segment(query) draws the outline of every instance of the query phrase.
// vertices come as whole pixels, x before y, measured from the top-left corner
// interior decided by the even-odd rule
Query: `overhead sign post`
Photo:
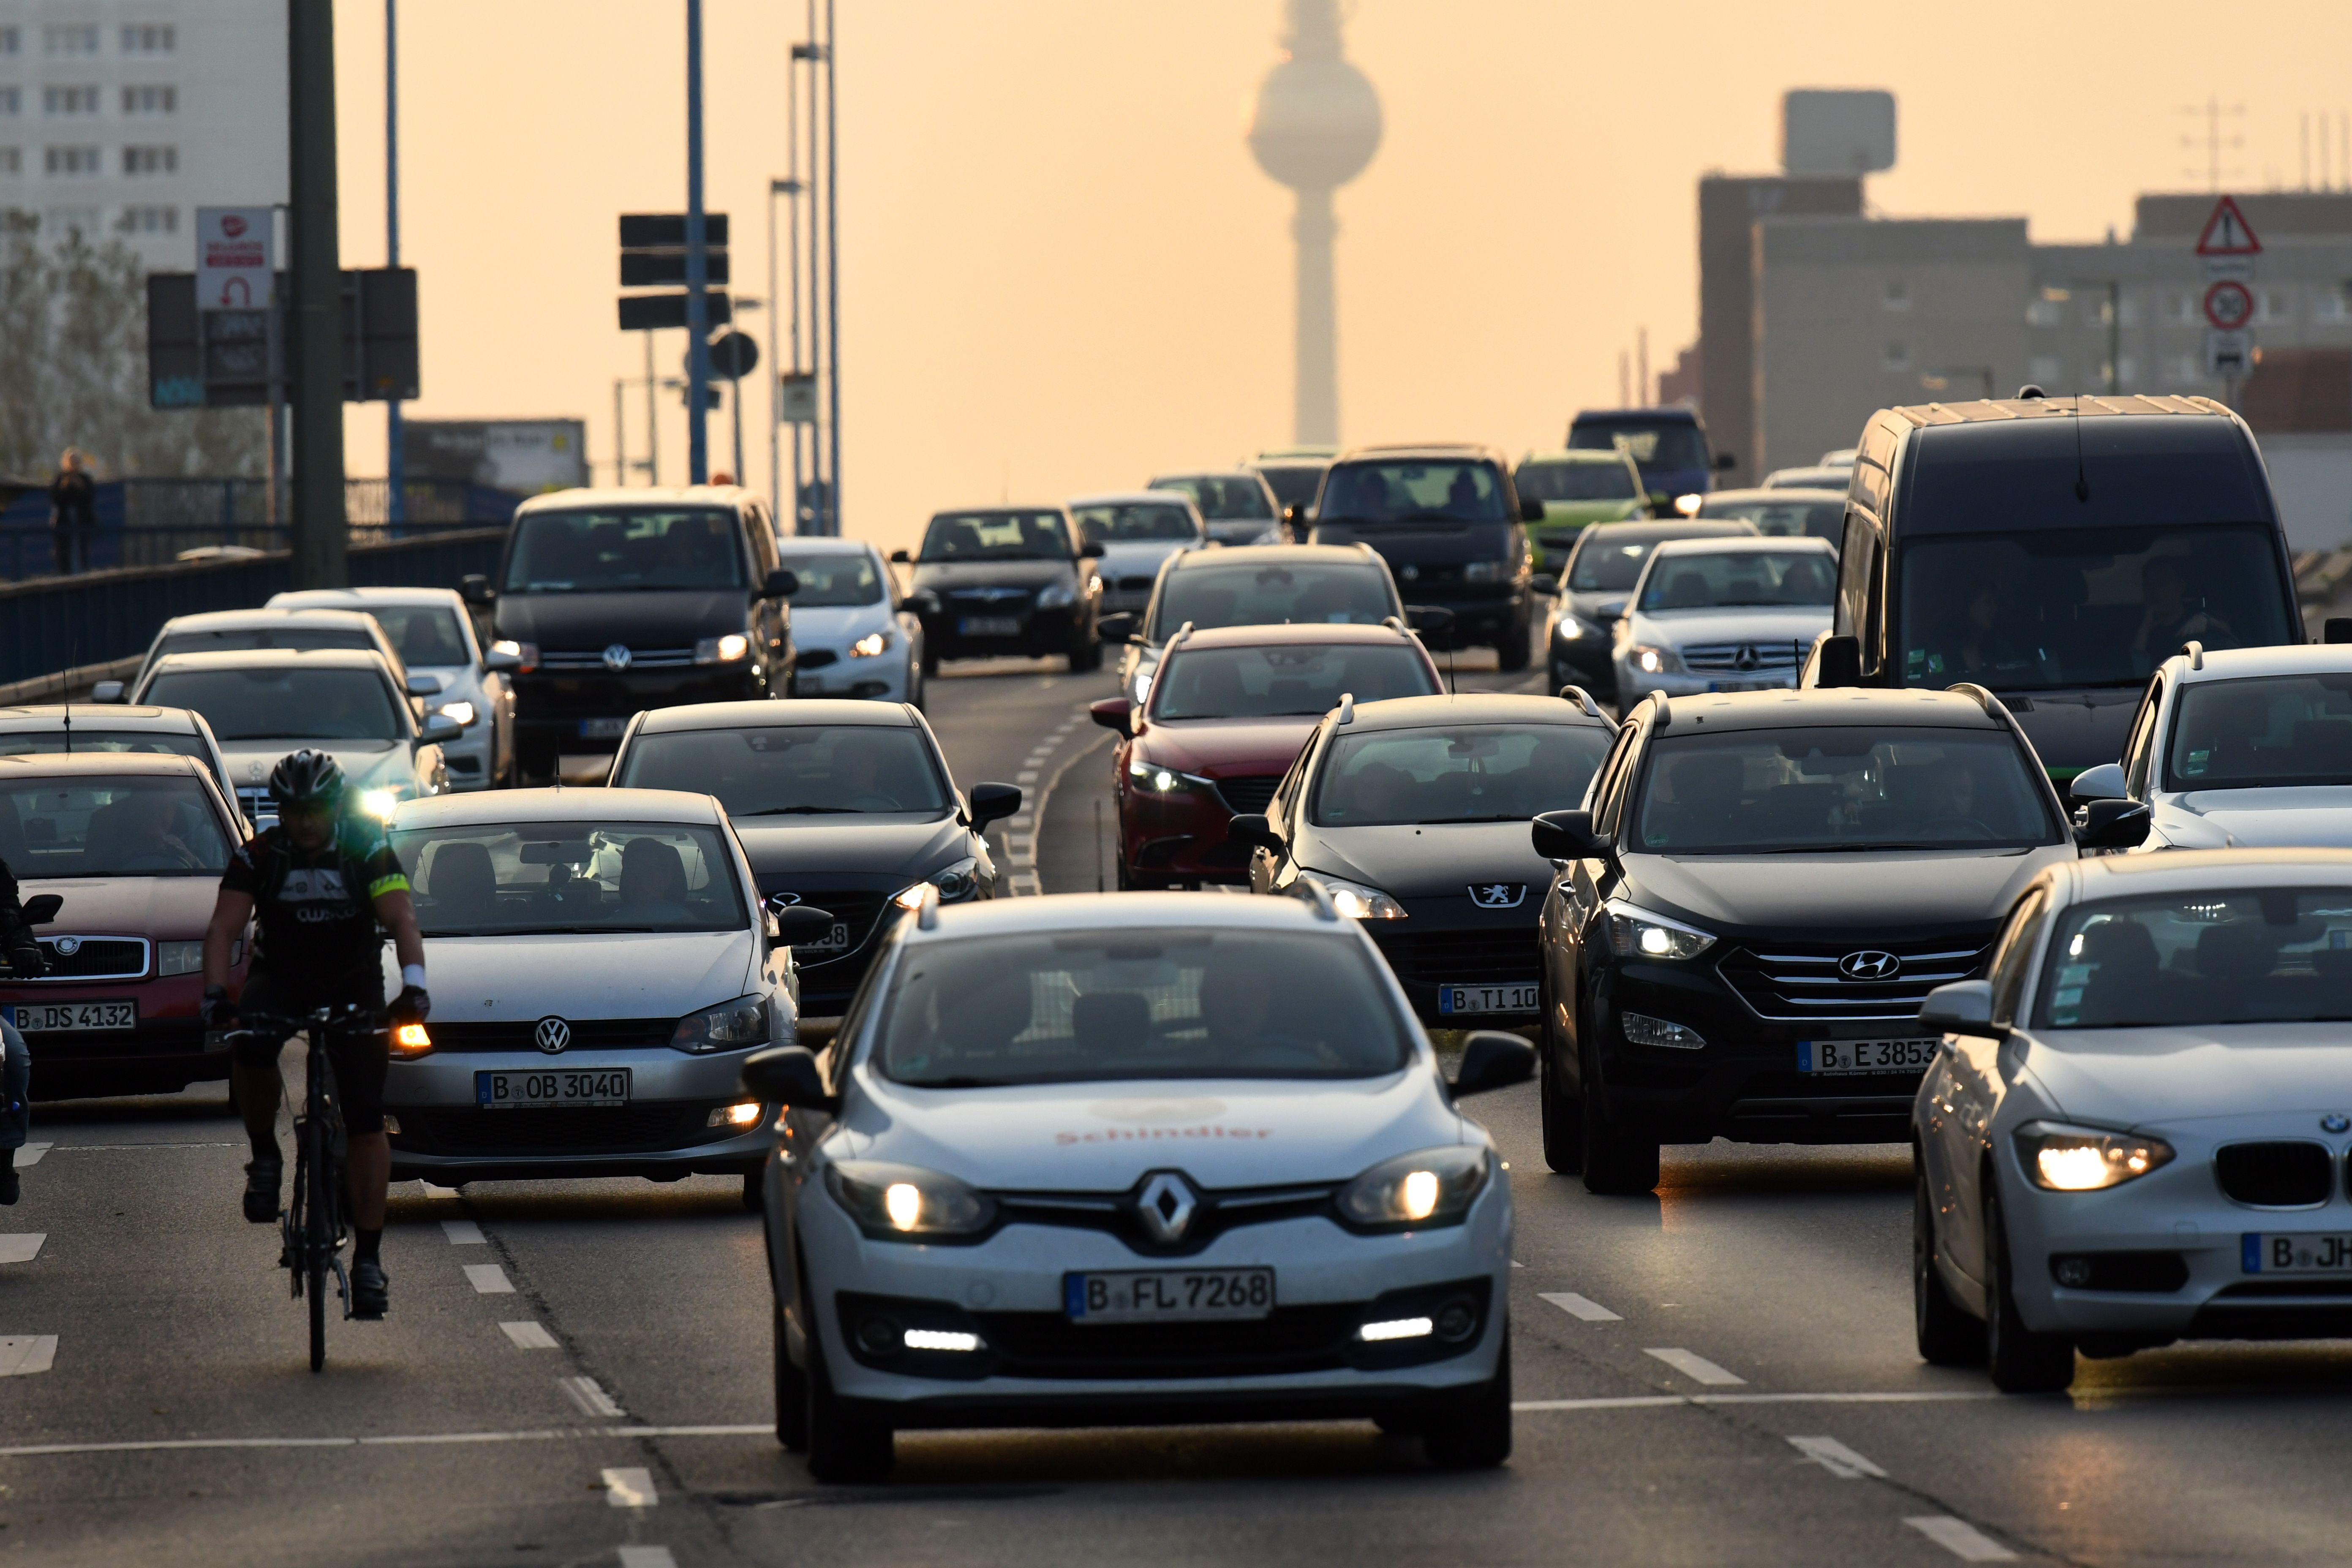
[[[2195,248],[2208,286],[2202,305],[2210,326],[2203,349],[2206,376],[2224,382],[2226,404],[2236,405],[2240,383],[2252,370],[2255,354],[2250,326],[2255,312],[2255,300],[2249,287],[2263,244],[2232,196],[2221,195],[2199,235]]]

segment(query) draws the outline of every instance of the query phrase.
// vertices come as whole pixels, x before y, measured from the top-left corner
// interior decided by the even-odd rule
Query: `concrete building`
[[[194,208],[200,205],[265,205],[285,201],[288,173],[287,45],[285,0],[0,0],[0,207],[33,215],[46,240],[77,229],[94,241],[118,237],[137,250],[149,270],[185,270],[194,265]]]

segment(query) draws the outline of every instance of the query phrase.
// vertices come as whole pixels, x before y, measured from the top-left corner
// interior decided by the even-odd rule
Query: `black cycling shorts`
[[[297,1018],[320,1007],[355,1003],[380,1013],[385,1005],[380,972],[349,974],[331,979],[296,973],[272,973],[257,963],[238,1001],[239,1011]],[[333,1032],[327,1044],[327,1052],[341,1095],[344,1127],[352,1134],[378,1133],[383,1131],[383,1092],[389,1060],[388,1037],[371,1029]],[[247,1039],[235,1047],[234,1060],[250,1068],[266,1068],[276,1064],[282,1047]]]

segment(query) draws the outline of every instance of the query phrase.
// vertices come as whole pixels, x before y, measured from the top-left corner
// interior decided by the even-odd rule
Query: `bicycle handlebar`
[[[232,1040],[274,1035],[281,1040],[304,1030],[348,1027],[364,1021],[371,1028],[381,1025],[376,1012],[359,1004],[346,1003],[319,1008],[303,1016],[290,1016],[254,1012],[240,1012],[237,1022],[244,1026],[226,1031],[223,1038]]]

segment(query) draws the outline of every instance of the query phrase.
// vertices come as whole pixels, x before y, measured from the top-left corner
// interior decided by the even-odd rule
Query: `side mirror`
[[[1498,1030],[1474,1030],[1466,1038],[1463,1057],[1449,1088],[1455,1098],[1502,1089],[1528,1081],[1537,1070],[1537,1054],[1531,1044],[1517,1036]]]
[[[460,595],[467,605],[478,607],[488,606],[495,601],[496,594],[487,576],[477,573],[462,576],[459,586]]]
[[[1737,467],[1738,460],[1735,454],[1727,451],[1716,453],[1712,466],[1714,470],[1718,472],[1728,471]]]
[[[2352,642],[2352,617],[2327,617],[2324,623],[2322,642],[2328,644],[2334,644]]]
[[[485,653],[482,661],[482,668],[488,673],[512,673],[522,669],[522,660],[518,653],[494,649]]]
[[[1928,992],[1920,1007],[1917,1020],[1922,1030],[1941,1034],[1955,1034],[1988,1037],[1996,1034],[1990,1023],[1992,994],[1990,981],[1970,980],[1944,984]]]
[[[1550,574],[1537,574],[1531,578],[1529,586],[1532,592],[1540,596],[1550,597],[1558,593],[1558,578]]]
[[[771,936],[778,945],[790,946],[818,942],[829,935],[837,918],[828,910],[804,905],[793,905],[780,909],[769,908],[768,916]]]
[[[991,823],[1018,815],[1024,795],[1019,786],[999,783],[984,782],[974,784],[970,793],[969,813],[973,829],[983,829]]]
[[[1098,541],[1088,540],[1082,544],[1078,552],[1081,558],[1091,559],[1101,559],[1106,553],[1106,546]]]
[[[1521,501],[1521,521],[1526,523],[1539,523],[1546,520],[1547,514],[1544,504],[1539,499],[1523,498]]]
[[[1414,631],[1443,632],[1450,629],[1454,620],[1454,613],[1444,606],[1416,605],[1404,605],[1407,624]]]
[[[1097,627],[1098,639],[1105,644],[1125,644],[1133,640],[1136,627],[1136,616],[1130,612],[1118,612],[1099,617]]]
[[[1613,846],[1610,838],[1594,831],[1591,812],[1583,810],[1563,810],[1538,815],[1530,821],[1530,844],[1537,854],[1549,860],[1560,861],[1597,858],[1606,855]]]
[[[64,901],[60,894],[41,894],[25,900],[21,906],[25,923],[36,926],[49,923],[55,920],[61,909]]]
[[[1265,847],[1278,854],[1282,851],[1283,840],[1273,829],[1268,817],[1263,814],[1234,815],[1229,825],[1228,842],[1253,848]]]
[[[1800,683],[1823,689],[1858,687],[1861,683],[1861,647],[1859,638],[1853,636],[1825,633],[1816,640],[1811,656],[1811,679]]]
[[[1097,700],[1089,705],[1089,716],[1096,725],[1116,732],[1123,738],[1133,738],[1129,700],[1123,697]]]
[[[779,1046],[757,1052],[744,1061],[740,1074],[743,1089],[761,1100],[793,1107],[830,1111],[838,1108],[837,1098],[827,1094],[814,1054],[803,1046]]]
[[[93,686],[90,696],[93,702],[109,704],[119,703],[125,701],[126,683],[121,680],[106,680],[98,682]]]
[[[2085,849],[2117,850],[2136,847],[2145,841],[2152,826],[2150,809],[2145,803],[2125,799],[2095,799],[2084,808],[2084,822],[2074,831],[2078,847]]]
[[[2120,763],[2102,763],[2085,770],[2072,780],[2068,787],[2073,800],[2076,802],[2127,799],[2129,795],[2126,776]]]
[[[445,713],[436,712],[427,716],[421,728],[419,738],[422,743],[437,744],[457,739],[462,734],[466,726],[454,718]]]
[[[891,563],[903,565],[911,563],[911,556],[907,549],[899,548],[889,552],[888,559]]]
[[[796,574],[788,569],[778,569],[770,572],[763,582],[760,597],[767,599],[789,599],[798,593],[800,583]]]
[[[445,689],[446,684],[444,678],[433,674],[411,673],[406,678],[405,691],[408,696],[425,698],[436,696]]]

